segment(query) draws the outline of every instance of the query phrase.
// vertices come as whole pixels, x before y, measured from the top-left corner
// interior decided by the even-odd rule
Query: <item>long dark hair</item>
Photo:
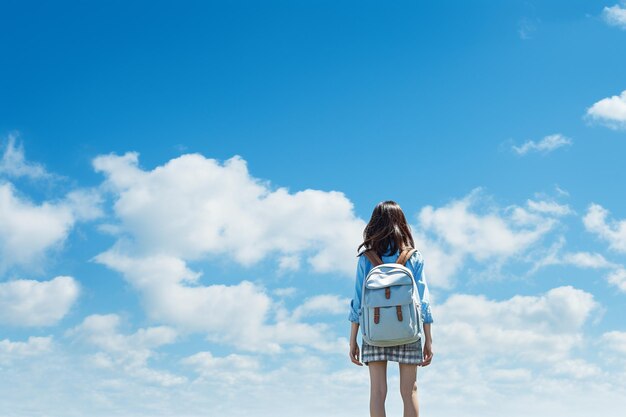
[[[405,216],[400,206],[394,201],[388,200],[377,204],[372,213],[371,218],[364,230],[363,235],[364,240],[357,248],[358,253],[363,246],[367,250],[373,249],[380,256],[393,254],[397,251],[409,248],[414,248],[414,241]],[[389,247],[389,253],[386,252]],[[361,251],[358,256],[362,255]]]

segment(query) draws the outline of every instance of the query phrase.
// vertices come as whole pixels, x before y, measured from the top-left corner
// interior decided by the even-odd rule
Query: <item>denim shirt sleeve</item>
[[[362,255],[359,258],[356,270],[355,286],[354,295],[352,299],[350,304],[349,321],[356,323],[359,323],[359,317],[361,304],[362,288],[365,275],[366,260],[366,256]]]
[[[427,324],[429,323],[433,323],[433,319],[430,306],[429,291],[424,270],[424,262],[422,254],[417,250],[410,259],[410,262],[413,267],[414,277],[417,285],[421,303],[421,310],[423,318],[423,323]]]

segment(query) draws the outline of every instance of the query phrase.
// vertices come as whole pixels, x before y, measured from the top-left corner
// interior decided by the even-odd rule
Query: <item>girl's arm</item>
[[[359,328],[359,323],[352,322],[351,325],[350,343],[352,344],[355,343],[356,345],[357,341],[357,337]]]
[[[430,344],[432,344],[431,327],[431,323],[424,323],[423,326],[424,333],[425,339],[425,343]]]
[[[359,316],[361,304],[361,294],[364,276],[364,257],[360,257],[357,264],[356,273],[354,297],[351,301],[351,305],[349,319],[351,321],[350,342],[349,356],[352,362],[358,365],[364,365],[359,361],[360,353],[357,339],[359,328]]]
[[[424,340],[423,356],[423,360],[420,364],[420,366],[428,366],[431,362],[433,357],[432,344],[431,327],[431,323],[424,323],[423,326],[425,341]]]
[[[360,362],[360,353],[357,338],[359,326],[359,323],[351,322],[350,346],[350,357],[351,361],[357,365],[361,366],[364,364]]]
[[[421,305],[423,320],[423,335],[424,339],[423,354],[423,362],[419,365],[423,366],[427,366],[431,363],[433,355],[432,344],[431,326],[433,321],[432,313],[430,308],[429,291],[425,273],[424,272],[424,261],[421,252],[418,256],[418,261],[416,273],[415,275],[421,299]]]

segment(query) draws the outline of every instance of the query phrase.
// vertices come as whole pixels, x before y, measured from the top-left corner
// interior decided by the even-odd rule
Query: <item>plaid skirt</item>
[[[406,344],[394,346],[380,347],[371,345],[362,340],[362,348],[361,350],[362,362],[368,365],[369,362],[374,361],[393,361],[406,364],[418,364],[423,361],[423,356],[421,340]]]

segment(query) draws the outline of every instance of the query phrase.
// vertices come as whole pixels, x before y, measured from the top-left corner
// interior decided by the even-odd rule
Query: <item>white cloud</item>
[[[142,303],[147,314],[152,320],[168,323],[188,331],[204,331],[221,335],[228,341],[240,340],[243,345],[247,339],[246,335],[256,336],[268,316],[272,300],[258,287],[247,280],[235,285],[190,286],[183,283],[196,283],[200,275],[190,270],[181,259],[164,256],[154,256],[142,258],[132,258],[110,250],[97,256],[97,261],[121,273],[143,295]]]
[[[39,355],[48,352],[52,349],[52,336],[40,337],[30,336],[25,342],[19,341],[12,341],[8,339],[0,340],[0,363],[6,364],[11,362],[13,359],[26,358]]]
[[[550,230],[553,224],[552,220],[541,217],[537,217],[530,228],[524,227],[520,228],[515,222],[494,210],[485,214],[472,213],[469,208],[477,202],[480,189],[475,189],[469,195],[462,199],[454,201],[443,207],[435,209],[431,206],[424,207],[419,214],[419,225],[424,230],[432,231],[449,245],[470,255],[479,260],[485,260],[492,257],[501,256],[509,256],[522,250],[538,240],[543,235]]]
[[[17,280],[0,283],[0,323],[12,326],[48,326],[56,324],[66,315],[76,300],[80,292],[80,286],[74,278],[67,276],[59,276],[49,281]]]
[[[197,284],[200,274],[189,269],[183,260],[165,255],[133,258],[113,250],[97,255],[95,260],[120,273],[141,293],[143,306],[151,320],[170,324],[186,332],[206,332],[208,340],[224,344],[231,344],[241,350],[274,353],[281,352],[283,343],[308,346],[326,352],[341,352],[347,344],[345,338],[334,338],[324,323],[310,324],[300,322],[287,311],[274,302],[263,288],[248,281],[243,281],[236,285],[201,285]]]
[[[325,313],[330,314],[343,314],[347,312],[349,308],[350,299],[344,298],[331,294],[327,294],[323,295],[318,295],[307,299],[294,310],[293,315],[293,319],[298,319],[312,315]]]
[[[185,382],[186,378],[172,374],[168,372],[151,369],[148,365],[148,360],[155,356],[155,348],[175,342],[177,337],[177,332],[172,328],[165,326],[161,326],[139,329],[134,333],[127,335],[119,332],[120,318],[114,314],[101,315],[95,314],[85,318],[82,323],[66,331],[65,335],[102,349],[90,358],[93,365],[102,368],[119,369],[131,376],[140,378],[166,386],[177,385]]]
[[[536,260],[532,272],[542,267],[552,265],[572,265],[579,268],[592,269],[605,269],[618,268],[618,264],[608,261],[602,254],[582,251],[576,252],[568,252],[560,253],[566,242],[564,237],[561,236],[552,246],[543,251],[543,256]]]
[[[585,115],[593,121],[598,122],[612,129],[626,129],[626,90],[624,90],[620,96],[612,96],[601,100],[595,103],[588,109]]]
[[[465,258],[469,256],[480,262],[489,260],[492,265],[500,264],[509,258],[518,255],[535,243],[553,228],[557,221],[549,215],[554,214],[545,210],[537,212],[517,206],[512,206],[502,209],[495,206],[489,207],[481,214],[478,205],[487,202],[488,198],[483,198],[482,188],[477,188],[461,199],[455,200],[439,208],[428,206],[423,207],[418,215],[418,224],[413,228],[417,246],[423,252],[425,260],[424,266],[428,280],[436,286],[449,288],[453,285],[451,278],[460,268]]]
[[[64,415],[69,407],[76,415],[107,416],[118,414],[137,416],[169,415],[183,417],[216,416],[229,417],[251,415],[262,417],[295,415],[309,417],[329,415],[339,417],[368,414],[369,379],[367,368],[350,365],[346,354],[343,362],[333,362],[323,355],[312,355],[308,352],[282,355],[274,362],[267,361],[267,357],[199,352],[186,359],[169,361],[168,366],[178,366],[199,376],[177,385],[164,386],[145,379],[122,377],[109,370],[84,367],[82,362],[69,358],[61,364],[55,356],[54,367],[36,362],[38,372],[23,372],[24,368],[5,368],[0,384],[3,394],[3,411],[12,416],[24,408],[25,400],[36,398],[29,415],[45,410],[50,415]],[[594,415],[620,417],[626,404],[620,379],[614,374],[593,376],[594,383],[557,371],[550,364],[529,368],[527,362],[520,361],[514,365],[502,365],[497,357],[491,357],[488,362],[475,362],[469,352],[465,357],[452,361],[436,350],[433,365],[417,370],[421,413],[436,417],[463,415],[467,417],[520,417],[529,413],[541,417],[564,415],[575,417]],[[398,393],[399,378],[397,365],[390,363],[388,369],[388,386],[387,415],[402,415],[402,402]],[[40,389],[47,383],[54,388],[50,394]],[[565,364],[576,368],[578,363],[566,360]],[[281,399],[280,407],[276,408],[276,397]],[[226,366],[231,363],[231,372],[227,373]],[[59,369],[67,369],[62,376]]]
[[[598,253],[582,252],[565,253],[562,258],[564,263],[573,265],[582,268],[591,268],[595,269],[604,268],[613,268],[617,265],[609,261],[601,254]]]
[[[273,294],[279,297],[283,297],[284,298],[289,297],[293,297],[297,292],[297,288],[293,287],[287,287],[283,288],[277,288],[272,291]]]
[[[451,295],[441,306],[435,306],[435,313],[439,324],[436,329],[439,349],[446,355],[472,358],[478,360],[498,357],[501,363],[521,361],[537,363],[547,363],[568,359],[572,349],[583,341],[583,327],[592,314],[599,306],[590,293],[568,286],[553,289],[539,296],[516,296],[502,301],[490,300],[484,296],[457,294]]]
[[[583,223],[588,231],[595,234],[609,243],[610,248],[619,252],[626,253],[626,220],[615,221],[606,219],[610,212],[598,204],[592,203],[589,207],[586,214],[583,219]]]
[[[558,241],[549,248],[543,251],[543,254],[534,263],[528,274],[531,274],[544,267],[552,265],[571,265],[579,268],[588,269],[605,269],[609,270],[605,277],[606,281],[610,284],[615,286],[622,291],[626,293],[626,270],[622,265],[607,260],[602,254],[582,251],[576,252],[569,252],[559,253],[565,244],[565,240],[562,236]]]
[[[335,361],[326,355],[288,351],[274,358],[257,354],[245,355],[228,352],[218,353],[202,347],[200,352],[177,358],[171,356],[171,349],[155,357],[152,366],[157,368],[166,367],[176,374],[190,375],[182,384],[164,385],[147,378],[129,377],[121,366],[114,363],[107,367],[86,366],[86,362],[60,351],[58,355],[35,356],[3,367],[4,378],[0,379],[0,388],[3,393],[3,409],[8,415],[18,414],[28,399],[38,398],[28,410],[31,416],[42,410],[51,415],[63,415],[70,407],[76,415],[109,416],[118,413],[135,416],[164,415],[185,417],[212,416],[284,416],[296,414],[305,417],[328,415],[342,417],[368,413],[369,378],[367,368],[350,365],[346,354]],[[589,346],[590,350],[579,353],[581,358],[569,358],[551,363],[501,359],[499,355],[474,356],[477,348],[470,346],[465,355],[450,356],[443,352],[443,340],[435,333],[435,358],[431,366],[417,369],[421,413],[439,417],[461,415],[469,417],[520,417],[529,413],[542,417],[561,415],[580,417],[591,415],[618,417],[626,405],[620,371],[596,373],[598,366],[594,364],[596,344],[580,342],[577,349]],[[397,364],[390,363],[388,369],[389,396],[386,404],[388,415],[402,415],[402,402],[398,393],[399,377]],[[276,398],[282,398],[281,408],[276,409]],[[55,387],[51,392],[41,390],[42,386]],[[601,368],[610,368],[602,361]],[[585,323],[583,332],[590,330]]]
[[[0,273],[13,266],[18,266],[37,271],[48,250],[58,249],[62,246],[70,231],[77,221],[90,220],[99,217],[102,213],[100,208],[101,200],[99,195],[93,190],[82,189],[72,191],[62,200],[52,202],[48,201],[38,204],[32,202],[21,196],[12,184],[0,182]]]
[[[568,360],[558,361],[551,365],[550,371],[554,374],[576,379],[581,379],[596,378],[602,376],[603,372],[598,366],[582,359],[566,359]]]
[[[98,156],[93,162],[95,169],[106,176],[106,187],[114,194],[116,215],[123,226],[123,230],[132,237],[137,252],[144,253],[165,253],[185,260],[198,259],[209,254],[224,254],[244,265],[252,265],[272,254],[281,256],[281,269],[295,269],[299,263],[297,256],[304,256],[313,269],[319,272],[341,271],[351,277],[354,272],[356,247],[359,243],[365,223],[354,214],[353,205],[342,192],[309,189],[292,193],[284,188],[272,189],[268,182],[254,178],[248,173],[246,162],[238,155],[222,163],[195,153],[183,155],[149,171],[139,168],[137,153],[128,153],[123,156],[112,155]]]
[[[626,332],[620,331],[610,331],[602,334],[602,342],[610,349],[620,353],[626,355]]]
[[[301,264],[299,256],[295,255],[286,255],[280,257],[279,262],[279,272],[283,273],[289,271],[296,271],[300,269]]]
[[[607,281],[611,284],[615,286],[621,291],[626,293],[626,268],[620,267],[610,272],[606,277]]]
[[[618,4],[610,7],[605,7],[602,14],[604,19],[609,25],[618,27],[626,30],[626,2],[622,2],[622,7]]]
[[[98,190],[85,188],[74,190],[68,193],[63,201],[64,204],[69,207],[72,212],[75,219],[85,221],[97,219],[104,215],[102,208],[103,201],[102,196]]]
[[[120,317],[115,314],[108,314],[104,315],[94,314],[85,318],[82,323],[67,331],[66,335],[76,337],[93,345],[110,352],[126,352],[136,354],[140,356],[150,356],[150,352],[130,352],[133,350],[140,350],[152,348],[167,344],[173,343],[176,339],[177,335],[175,330],[166,326],[151,327],[144,329],[138,329],[134,334],[126,335],[119,333],[117,329],[120,325]]]
[[[211,354],[211,352],[203,351],[181,359],[181,363],[188,366],[201,375],[201,380],[208,380],[222,384],[247,383],[259,383],[265,379],[261,371],[261,364],[259,358],[250,355],[230,354],[223,357],[217,357]]]
[[[573,212],[569,206],[567,205],[560,204],[554,201],[536,201],[528,199],[527,202],[528,208],[533,211],[550,214],[557,216],[562,216],[570,214]]]
[[[74,219],[71,209],[65,205],[59,205],[46,202],[40,205],[33,204],[18,197],[14,188],[10,183],[0,184],[0,271],[14,265],[27,265],[39,261],[47,250],[63,243],[74,223]]]
[[[520,146],[512,146],[513,150],[520,155],[524,155],[532,151],[541,152],[545,154],[555,150],[561,147],[572,144],[572,140],[568,138],[561,134],[554,134],[546,136],[541,140],[537,142],[531,140],[526,142]]]
[[[52,174],[48,173],[42,165],[30,162],[25,160],[24,150],[22,145],[16,145],[17,135],[12,133],[8,135],[7,142],[1,159],[0,160],[0,174],[4,174],[13,177],[28,177],[32,179],[49,179],[54,177]]]
[[[166,369],[175,374],[191,374],[182,383],[164,384],[155,379],[133,374],[125,369],[126,363],[110,362],[116,357],[103,350],[99,356],[102,366],[96,366],[94,354],[89,362],[66,350],[64,345],[59,345],[54,355],[31,356],[26,360],[12,361],[11,366],[1,366],[3,376],[0,380],[1,399],[3,415],[39,415],[64,416],[69,414],[99,417],[116,415],[135,416],[177,416],[181,417],[253,415],[264,416],[298,415],[305,417],[324,415],[348,416],[367,407],[367,371],[363,368],[348,369],[345,365],[348,355],[344,355],[344,366],[330,364],[326,355],[315,356],[308,353],[286,353],[270,363],[267,357],[203,352],[183,358],[172,357],[172,348],[156,354],[149,362],[153,368]],[[276,398],[282,398],[281,406],[276,409]]]

